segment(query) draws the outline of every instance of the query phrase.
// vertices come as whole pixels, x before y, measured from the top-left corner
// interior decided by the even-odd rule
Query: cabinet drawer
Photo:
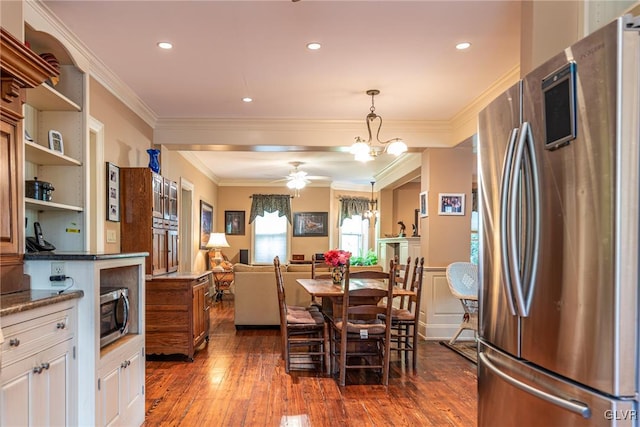
[[[162,229],[165,228],[164,224],[164,220],[161,218],[155,218],[154,216],[152,224],[153,228],[158,228]]]
[[[16,361],[34,354],[44,349],[73,337],[73,332],[76,327],[73,309],[68,309],[28,320],[8,326],[2,329],[3,334],[5,339],[0,348],[2,355],[2,366],[8,365]]]

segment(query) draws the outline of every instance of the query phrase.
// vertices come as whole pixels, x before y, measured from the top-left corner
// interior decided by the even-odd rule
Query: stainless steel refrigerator
[[[638,254],[640,173],[639,32],[640,21],[631,14],[620,18],[563,51],[525,77],[482,111],[479,118],[479,200],[481,213],[479,358],[478,369],[478,423],[479,427],[576,426],[639,426],[638,390],[638,343],[639,329]]]

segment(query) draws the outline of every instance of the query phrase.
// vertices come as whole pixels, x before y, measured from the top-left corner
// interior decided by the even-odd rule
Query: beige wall
[[[94,79],[90,79],[89,90],[90,95],[89,114],[104,125],[104,161],[112,163],[119,167],[129,167],[146,166],[148,162],[148,157],[145,151],[151,145],[153,129],[142,120]],[[120,252],[120,222],[105,221],[105,212],[95,212],[96,217],[92,219],[91,224],[96,224],[97,227],[104,227],[104,236],[107,236],[108,231],[116,232],[116,243],[104,243],[105,253]]]
[[[422,188],[428,192],[428,216],[421,219],[421,248],[422,254],[425,258],[425,265],[433,267],[443,267],[453,262],[460,261],[468,261],[470,257],[470,230],[471,222],[470,205],[473,174],[476,158],[470,146],[445,149],[427,149],[423,154],[423,161]],[[465,210],[463,216],[448,216],[438,215],[438,198],[440,193],[465,193]]]
[[[395,227],[394,230],[397,235],[400,230],[400,225],[397,225],[398,221],[403,221],[406,227],[405,234],[409,237],[411,236],[413,231],[412,226],[414,224],[415,210],[419,208],[420,182],[411,182],[398,187],[393,192],[393,214]]]
[[[6,30],[20,40],[24,40],[24,28],[22,24],[22,18],[23,14],[21,1],[0,1],[0,25]]]
[[[153,129],[137,115],[95,80],[90,79],[90,115],[104,125],[104,160],[120,167],[147,167],[150,158],[145,151],[153,145]],[[199,251],[199,201],[203,200],[215,206],[218,195],[216,185],[205,175],[194,167],[179,153],[162,149],[160,159],[162,175],[180,184],[180,178],[184,178],[194,185],[192,211],[193,236],[187,236],[193,243],[193,264],[189,269],[196,271],[202,271],[206,269],[206,260],[204,256],[204,251]],[[120,223],[106,221],[104,212],[96,212],[97,219],[94,223],[105,228],[105,237],[108,229],[116,232],[117,238],[116,243],[105,243],[105,252],[120,252]]]

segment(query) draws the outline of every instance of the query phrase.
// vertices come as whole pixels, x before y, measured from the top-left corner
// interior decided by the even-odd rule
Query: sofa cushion
[[[311,265],[297,264],[291,264],[287,266],[287,272],[306,272],[311,273]]]
[[[273,265],[248,265],[246,264],[238,263],[233,266],[234,273],[241,272],[269,272],[273,273],[274,269]],[[286,265],[281,265],[280,267],[283,272],[286,271]]]

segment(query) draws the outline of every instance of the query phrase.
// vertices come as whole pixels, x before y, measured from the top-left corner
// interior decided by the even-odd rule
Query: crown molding
[[[221,181],[219,177],[212,173],[212,171],[200,160],[195,152],[185,151],[176,151],[199,171],[209,178],[213,183],[217,185],[221,185]]]
[[[477,121],[479,112],[487,106],[494,99],[514,84],[520,79],[520,67],[519,63],[506,73],[491,85],[475,99],[451,118],[450,123],[452,129],[451,138],[452,136],[451,144],[454,146],[477,132]]]
[[[27,0],[25,10],[25,21],[37,29],[41,29],[42,25],[46,24],[55,32],[54,36],[66,46],[70,51],[71,56],[78,67],[102,85],[115,97],[128,107],[151,127],[153,128],[158,118],[154,111],[143,102],[127,84],[107,67],[50,9],[40,0]],[[28,12],[34,12],[33,16]]]

